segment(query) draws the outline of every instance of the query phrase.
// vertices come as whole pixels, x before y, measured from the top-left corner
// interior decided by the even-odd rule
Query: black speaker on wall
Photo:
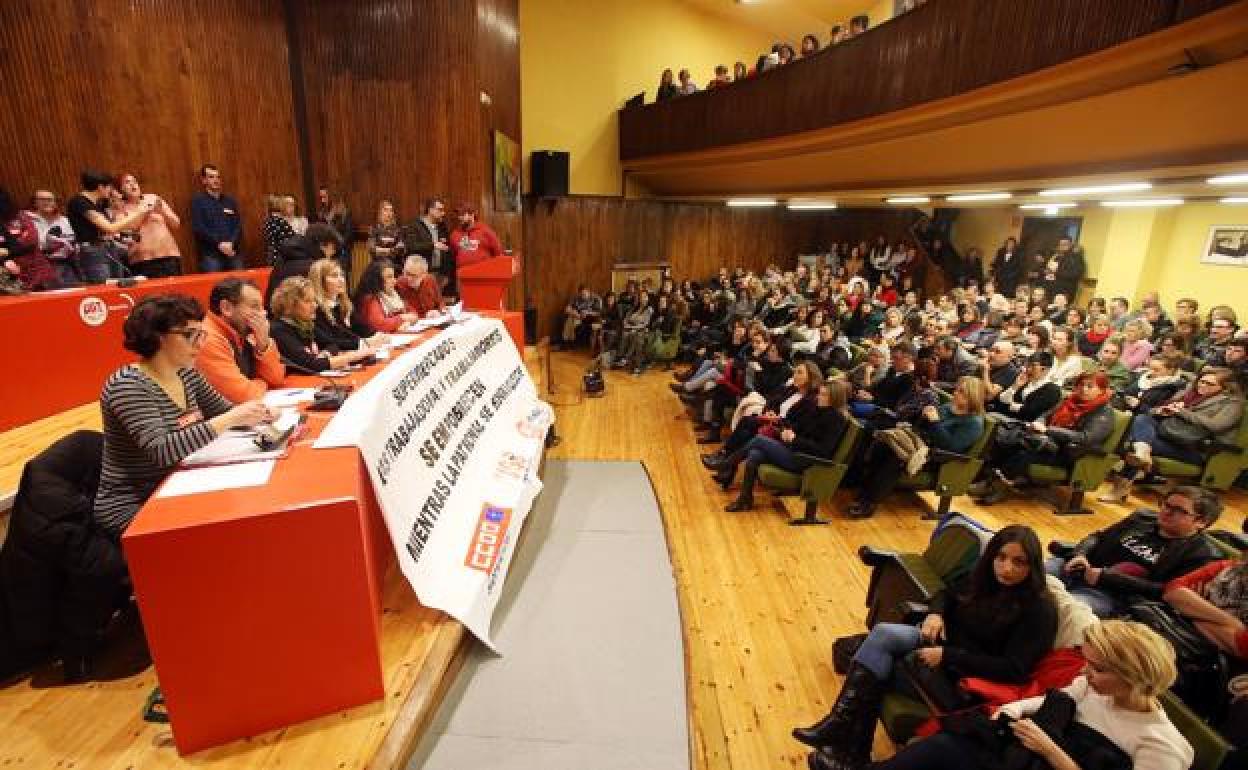
[[[539,197],[555,197],[568,195],[569,185],[569,152],[541,150],[531,152],[531,193]]]

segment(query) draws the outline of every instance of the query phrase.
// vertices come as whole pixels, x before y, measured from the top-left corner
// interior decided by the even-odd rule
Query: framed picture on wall
[[[520,147],[516,142],[502,132],[494,131],[493,165],[494,207],[497,212],[519,212],[521,207],[521,164]]]
[[[1210,228],[1209,235],[1201,259],[1202,263],[1221,265],[1248,266],[1248,223],[1239,225],[1215,225]]]

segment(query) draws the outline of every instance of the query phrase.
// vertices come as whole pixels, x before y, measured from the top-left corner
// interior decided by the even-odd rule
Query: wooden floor
[[[804,767],[805,749],[788,735],[791,728],[822,716],[840,685],[829,661],[834,638],[863,630],[867,572],[854,554],[862,543],[910,551],[923,548],[933,525],[920,519],[921,504],[916,496],[899,492],[870,520],[850,522],[833,510],[834,523],[826,527],[789,527],[787,517],[800,515],[801,501],[785,499],[788,515],[764,492],[756,512],[731,514],[722,511],[733,495],[720,491],[700,463],[689,420],[675,395],[669,391],[670,374],[654,371],[638,377],[622,372],[608,372],[605,398],[581,398],[578,392],[586,357],[572,353],[554,353],[551,362],[557,392],[547,397],[555,404],[562,443],[548,456],[587,460],[641,459],[648,470],[665,520],[685,628],[693,765],[696,770],[758,770],[762,768]],[[1031,524],[1045,540],[1075,538],[1120,518],[1128,509],[1094,503],[1095,515],[1057,517],[1041,502],[1022,500],[986,509],[960,498],[954,507],[996,528],[1011,523]],[[1228,498],[1229,511],[1221,525],[1238,530],[1248,507],[1248,497],[1234,492]],[[886,757],[893,750],[880,730],[875,756]]]
[[[785,522],[801,508],[797,500],[774,501],[764,492],[754,513],[725,514],[723,507],[732,497],[720,491],[701,466],[688,419],[661,371],[639,377],[611,371],[605,398],[583,399],[578,385],[587,357],[574,353],[554,353],[550,364],[556,391],[546,397],[555,405],[562,442],[547,458],[641,460],[649,472],[665,520],[685,631],[693,765],[698,770],[753,770],[804,766],[804,749],[789,737],[790,728],[821,716],[840,684],[828,661],[834,638],[862,630],[867,573],[854,554],[861,543],[913,551],[924,545],[932,525],[919,519],[921,505],[917,497],[899,493],[871,520],[851,522],[837,516],[829,527],[792,528]],[[402,581],[391,577],[385,597],[383,660],[388,688],[387,700],[180,760],[171,746],[168,727],[142,723],[138,711],[157,680],[136,650],[118,656],[116,678],[73,687],[56,686],[51,671],[0,690],[0,767],[159,768],[194,765],[235,768],[359,768],[384,765],[401,752],[399,733],[388,728],[404,716],[399,705],[413,689],[435,700],[440,677],[425,665],[429,660],[450,661],[459,641],[442,615],[419,607]],[[1019,501],[983,510],[961,498],[956,507],[994,527],[1016,522],[1033,525],[1044,539],[1075,537],[1120,518],[1125,509],[1093,503],[1096,515],[1060,518],[1038,501]],[[98,427],[98,408],[89,405],[0,436],[0,493],[16,488],[22,462],[62,434],[79,427]],[[1234,493],[1223,526],[1238,529],[1248,508],[1248,497]],[[530,359],[531,373],[542,381],[546,362]],[[884,756],[892,749],[880,736],[875,755]]]

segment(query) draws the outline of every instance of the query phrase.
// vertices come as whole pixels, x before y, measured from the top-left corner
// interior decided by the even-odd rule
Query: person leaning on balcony
[[[681,95],[689,95],[697,92],[698,88],[693,80],[688,69],[681,69],[678,77],[679,81],[678,92]]]
[[[715,76],[708,83],[706,87],[709,90],[726,85],[730,84],[732,80],[728,73],[728,69],[726,65],[720,64],[715,67]]]
[[[680,95],[680,91],[674,82],[674,77],[673,72],[669,67],[662,72],[660,83],[656,92],[656,102],[666,101],[674,98]]]

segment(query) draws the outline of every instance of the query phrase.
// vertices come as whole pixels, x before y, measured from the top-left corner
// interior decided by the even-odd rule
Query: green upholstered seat
[[[1172,692],[1166,691],[1159,699],[1170,720],[1192,746],[1195,754],[1190,770],[1216,770],[1221,764],[1231,748],[1228,742],[1217,732],[1183,704]]]
[[[1154,455],[1153,472],[1166,478],[1189,480],[1196,479],[1200,486],[1215,490],[1224,491],[1230,488],[1237,478],[1248,466],[1248,410],[1246,410],[1233,440],[1225,444],[1211,444],[1204,463],[1194,464]]]
[[[1070,466],[1035,463],[1028,466],[1027,475],[1032,481],[1050,485],[1068,485],[1072,491],[1065,502],[1055,501],[1056,512],[1065,514],[1090,512],[1082,505],[1085,492],[1098,488],[1104,481],[1118,459],[1116,451],[1128,429],[1132,416],[1129,412],[1114,410],[1114,427],[1101,446],[1087,449]]]
[[[940,500],[935,512],[924,513],[924,518],[939,518],[949,512],[953,497],[965,494],[983,465],[983,457],[993,438],[997,425],[996,421],[985,418],[985,431],[964,455],[944,454],[934,451],[933,456],[936,468],[927,467],[915,476],[903,476],[897,483],[897,488],[914,491],[934,491]]]
[[[767,488],[785,491],[797,491],[805,501],[805,516],[789,522],[796,525],[826,523],[818,518],[817,513],[819,504],[831,500],[840,487],[854,457],[856,447],[863,434],[862,424],[852,417],[845,432],[832,457],[826,460],[818,459],[800,475],[769,464],[761,465],[758,472],[758,481]]]

